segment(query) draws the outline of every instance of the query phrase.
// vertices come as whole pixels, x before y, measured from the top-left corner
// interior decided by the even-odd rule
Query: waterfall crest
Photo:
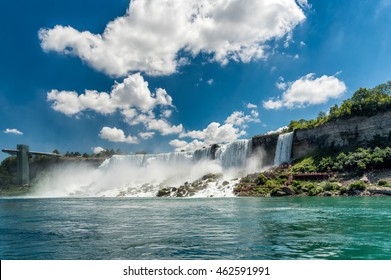
[[[59,167],[42,176],[36,190],[36,196],[107,196],[154,197],[162,190],[173,189],[185,191],[193,196],[234,196],[233,189],[238,182],[238,178],[242,176],[246,170],[252,148],[252,139],[248,140],[238,140],[228,144],[214,145],[191,152],[180,152],[149,154],[115,155],[105,161],[97,168],[82,163]]]
[[[216,159],[220,161],[223,168],[244,167],[247,159],[251,150],[251,146],[252,140],[238,140],[236,141],[222,145],[217,149],[216,154]]]
[[[292,150],[293,132],[289,132],[291,133],[280,134],[278,138],[275,155],[274,161],[274,165],[277,166],[281,165],[283,163],[288,163],[290,162]]]

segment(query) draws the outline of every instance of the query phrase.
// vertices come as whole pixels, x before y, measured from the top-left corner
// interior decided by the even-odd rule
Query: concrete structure
[[[60,157],[62,155],[52,153],[36,152],[31,152],[29,151],[29,147],[28,145],[18,144],[16,150],[6,149],[2,149],[3,152],[13,155],[17,155],[17,175],[16,182],[17,184],[22,186],[27,185],[29,185],[29,164],[28,160],[30,156],[37,155]]]

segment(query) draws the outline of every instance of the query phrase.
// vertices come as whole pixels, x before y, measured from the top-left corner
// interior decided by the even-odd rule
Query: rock
[[[157,194],[157,197],[165,197],[170,196],[171,192],[169,189],[165,188],[161,189],[160,189]]]
[[[384,195],[391,196],[391,189],[379,188],[371,188],[367,190],[369,191],[367,192],[369,192],[374,195]]]
[[[286,196],[287,195],[284,191],[280,190],[275,192],[274,192],[270,195],[275,196]]]
[[[203,180],[211,179],[214,180],[218,179],[222,177],[222,174],[221,173],[215,174],[210,173],[205,175],[202,177],[202,181]]]
[[[221,184],[224,186],[228,185],[230,183],[227,181],[225,181]]]
[[[365,174],[361,179],[360,177],[360,181],[367,183],[369,183],[369,180],[367,176]]]
[[[126,192],[124,191],[120,191],[120,193],[116,196],[119,197],[125,197],[126,196]]]
[[[333,196],[333,193],[329,191],[325,191],[324,193],[323,191],[323,196]]]
[[[293,188],[286,186],[285,186],[281,188],[281,191],[285,193],[287,195],[293,195],[295,194],[295,190],[294,192]]]

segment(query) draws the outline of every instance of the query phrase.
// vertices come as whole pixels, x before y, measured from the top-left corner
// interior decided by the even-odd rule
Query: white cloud
[[[283,106],[283,102],[280,100],[267,100],[269,101],[264,101],[263,103],[263,107],[268,110],[273,109],[278,109],[282,107]]]
[[[153,137],[155,134],[155,132],[140,132],[139,135],[141,138],[147,140],[145,139],[149,139],[153,138]]]
[[[347,89],[345,83],[334,76],[328,76],[324,75],[319,78],[315,78],[315,74],[310,73],[293,82],[288,83],[285,91],[282,96],[262,102],[265,109],[278,109],[282,107],[293,108],[300,108],[312,105],[326,103],[329,99],[341,97],[346,90]]]
[[[23,132],[22,132],[17,129],[13,129],[7,128],[4,132],[4,133],[9,134],[19,135],[23,135]]]
[[[210,85],[212,85],[214,83],[214,79],[210,79],[206,82]]]
[[[84,94],[79,95],[73,91],[60,91],[55,89],[50,91],[47,95],[47,100],[53,102],[52,108],[69,116],[75,115],[86,110],[92,110],[98,113],[105,114],[110,114],[118,110],[128,112],[132,107],[144,112],[154,109],[157,105],[164,106],[172,106],[172,98],[164,89],[158,88],[155,93],[151,93],[148,87],[148,84],[140,74],[136,73],[125,78],[122,83],[116,83],[113,87],[110,93],[103,92],[99,92],[92,90],[86,90]]]
[[[217,143],[231,142],[237,139],[241,136],[247,132],[241,130],[238,128],[234,127],[234,125],[229,123],[222,125],[216,122],[211,122],[205,129],[201,130],[195,130],[181,133],[179,136],[181,138],[189,137],[195,139],[203,140],[204,145],[208,145],[212,144]]]
[[[135,71],[141,71],[151,75],[167,75],[175,72],[178,66],[189,63],[188,54],[195,56],[201,52],[210,55],[212,59],[224,65],[230,60],[247,63],[252,60],[264,58],[268,43],[292,33],[293,29],[305,19],[303,11],[294,0],[247,0],[245,4],[238,0],[223,0],[219,1],[197,0],[178,1],[174,0],[149,1],[144,0],[130,1],[128,10],[126,14],[108,23],[102,34],[94,34],[88,31],[79,31],[70,26],[62,26],[58,25],[51,29],[43,28],[39,30],[39,36],[43,50],[48,51],[53,51],[77,56],[95,69],[114,76],[124,76]],[[306,6],[306,1],[298,1],[302,8]]]
[[[162,135],[177,134],[181,133],[183,130],[183,125],[181,124],[177,125],[173,125],[167,120],[163,118],[159,119],[156,118],[154,113],[151,111],[147,113],[141,114],[135,114],[131,109],[127,115],[123,113],[124,117],[124,121],[131,125],[135,125],[142,124],[146,127],[147,130],[154,130],[159,131]]]
[[[119,110],[124,121],[131,125],[143,124],[147,130],[154,130],[159,131],[162,135],[175,134],[182,132],[183,128],[182,124],[176,125],[171,125],[167,118],[171,117],[172,111],[166,107],[174,108],[172,97],[163,89],[159,88],[152,94],[148,87],[148,84],[140,74],[136,73],[125,78],[122,83],[115,83],[110,93],[93,91],[94,90],[86,90],[84,94],[79,95],[73,91],[64,91],[52,90],[47,95],[47,100],[52,103],[52,108],[69,116],[73,116],[81,113],[87,110],[91,110],[101,114],[111,114]],[[160,109],[160,119],[156,118],[154,112],[157,108]],[[145,135],[152,135],[151,132],[145,132]]]
[[[283,131],[288,129],[288,126],[284,126],[277,129],[278,130],[270,131],[266,132],[265,135],[280,133],[284,132]]]
[[[95,147],[92,148],[94,154],[98,154],[104,151],[105,151],[107,150],[99,146]]]
[[[234,111],[231,115],[227,117],[223,125],[217,122],[212,122],[204,130],[194,130],[180,133],[179,138],[191,138],[195,140],[188,142],[183,140],[175,139],[169,143],[176,148],[176,151],[184,150],[189,151],[193,151],[212,144],[221,143],[225,143],[234,141],[247,133],[244,129],[248,127],[248,123],[254,122],[255,123],[260,123],[258,110],[252,109],[250,113],[246,115],[243,111]],[[257,107],[250,103],[245,106],[251,108]]]
[[[162,117],[168,118],[171,117],[172,113],[172,110],[164,110],[162,113]]]
[[[251,103],[247,103],[249,104],[246,104],[246,108],[251,109],[256,109],[257,107],[257,105]]]
[[[181,133],[183,130],[183,126],[182,124],[175,126],[176,125],[171,125],[167,120],[163,119],[151,119],[145,123],[147,129],[151,130],[155,130],[159,131],[162,135],[177,134]]]
[[[281,90],[285,90],[287,86],[287,84],[285,82],[281,81],[282,82],[277,82],[276,85],[277,88]]]
[[[309,3],[308,4],[308,0],[297,0],[297,2],[300,6],[301,7],[304,9],[309,9],[313,6]]]
[[[115,127],[112,128],[108,127],[103,127],[100,132],[99,135],[101,138],[112,142],[116,142],[133,144],[137,144],[139,142],[138,141],[137,137],[131,136],[132,135],[125,136],[124,131]]]
[[[186,141],[175,139],[171,141],[170,140],[169,144],[177,149],[174,150],[178,152],[181,151],[194,151],[198,149],[200,149],[206,146],[208,146],[203,142],[198,140],[194,140],[191,142],[190,143]]]
[[[240,111],[234,111],[225,121],[226,124],[231,124],[235,126],[244,127],[246,127],[246,124],[251,122],[255,122],[257,123],[261,121],[258,118],[259,114],[256,110],[252,110],[250,115],[245,115],[244,112]]]

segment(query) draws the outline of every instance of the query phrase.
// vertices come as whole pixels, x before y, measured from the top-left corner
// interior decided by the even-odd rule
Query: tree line
[[[305,119],[291,121],[288,127],[288,131],[292,131],[296,129],[304,129],[313,128],[328,122],[339,119],[346,119],[357,116],[372,116],[378,113],[391,110],[391,81],[386,82],[388,83],[381,84],[371,89],[361,88],[356,91],[351,98],[344,100],[340,106],[336,105],[331,107],[328,114],[321,111],[316,119],[308,120],[303,120]]]

